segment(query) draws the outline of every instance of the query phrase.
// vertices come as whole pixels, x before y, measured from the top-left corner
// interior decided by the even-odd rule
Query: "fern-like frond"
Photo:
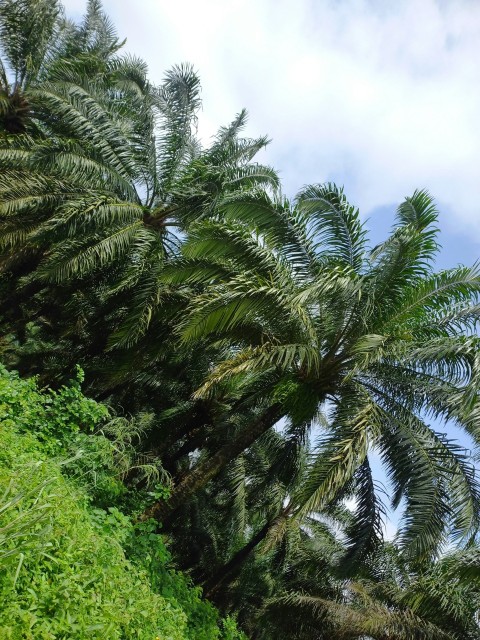
[[[338,189],[334,184],[307,186],[296,196],[297,206],[307,218],[311,232],[315,237],[315,248],[317,252],[326,253],[333,260],[351,267],[358,272],[362,269],[363,261],[365,257],[366,247],[365,237],[366,231],[360,221],[358,211],[347,201],[342,189]]]

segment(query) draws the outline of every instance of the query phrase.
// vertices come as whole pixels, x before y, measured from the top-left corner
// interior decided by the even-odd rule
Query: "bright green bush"
[[[201,640],[236,640],[241,638],[233,621],[218,624],[218,613],[210,603],[201,600],[199,589],[192,587],[186,577],[170,568],[170,557],[161,537],[147,525],[136,526],[114,506],[104,510],[94,507],[86,485],[64,474],[72,463],[65,464],[65,456],[78,441],[90,454],[98,447],[100,460],[109,460],[109,442],[101,436],[83,436],[107,416],[106,408],[82,396],[79,380],[57,392],[39,391],[34,380],[25,381],[1,368],[0,376],[0,637],[4,640]],[[108,477],[111,472],[99,469],[99,474]]]
[[[65,447],[66,442],[82,430],[87,432],[92,431],[103,420],[108,417],[108,410],[105,406],[85,397],[81,391],[81,383],[83,379],[83,372],[78,368],[76,378],[56,392],[50,389],[43,391],[38,390],[35,379],[23,380],[0,365],[0,420],[15,426],[19,433],[33,432],[48,450]]]
[[[201,599],[201,589],[194,587],[182,573],[174,571],[171,567],[170,555],[163,542],[162,537],[154,533],[156,523],[144,523],[137,525],[135,538],[131,539],[130,548],[132,556],[138,559],[147,570],[154,590],[169,600],[178,604],[188,615],[186,637],[192,640],[207,640],[220,638],[220,632],[217,625],[218,613],[210,603]]]

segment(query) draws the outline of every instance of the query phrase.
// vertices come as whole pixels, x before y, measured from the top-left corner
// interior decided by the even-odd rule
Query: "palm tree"
[[[20,0],[18,3],[11,0],[3,0],[0,4],[0,30],[1,48],[5,59],[0,61],[0,122],[4,131],[15,134],[25,132],[29,108],[28,94],[26,88],[35,83],[36,78],[40,75],[49,51],[58,22],[60,9],[58,2]]]
[[[357,211],[334,185],[306,187],[298,196],[294,208],[263,195],[226,202],[220,217],[190,227],[183,260],[169,277],[169,283],[183,283],[198,290],[180,330],[184,343],[201,339],[230,344],[232,356],[218,365],[196,395],[208,398],[222,381],[265,378],[262,394],[254,400],[265,408],[259,416],[205,460],[194,466],[177,486],[167,504],[158,502],[145,515],[163,519],[215,476],[282,417],[314,423],[320,407],[329,409],[329,426],[312,461],[309,476],[291,500],[298,515],[322,509],[362,469],[359,479],[366,496],[373,484],[368,462],[369,450],[379,451],[394,489],[392,501],[394,507],[405,501],[401,543],[418,554],[430,553],[449,530],[457,539],[474,534],[478,524],[479,488],[468,456],[426,422],[429,417],[454,421],[478,442],[478,338],[471,332],[478,322],[480,281],[478,268],[459,267],[435,274],[432,266],[437,249],[436,211],[427,193],[418,191],[399,206],[395,227],[386,242],[369,250],[365,230]],[[377,520],[378,502],[367,500],[362,504],[364,524],[362,534],[366,543]]]
[[[419,563],[417,558],[410,562],[395,543],[382,542],[359,563],[353,567],[345,535],[353,523],[347,510],[337,510],[291,521],[280,544],[268,544],[248,562],[218,600],[219,604],[228,603],[227,610],[235,610],[242,625],[250,637],[260,640],[273,640],[286,637],[307,640],[326,638],[359,640],[366,637],[380,640],[384,638],[407,639],[415,638],[445,640],[465,638],[478,639],[480,635],[478,620],[479,593],[478,582],[478,548],[474,546],[467,551],[452,551],[438,560]]]
[[[405,559],[393,545],[384,550],[391,568],[388,576],[383,566],[386,564],[380,555],[373,572],[379,583],[378,591],[382,592],[388,597],[395,592],[395,598],[399,605],[408,607],[421,617],[435,623],[455,638],[478,639],[480,635],[478,613],[480,604],[478,572],[479,550],[475,543],[466,550],[451,550],[443,555],[435,562],[421,564],[405,563]],[[402,581],[396,580],[392,574],[401,575]]]
[[[207,488],[182,508],[178,523],[171,533],[175,540],[174,548],[195,580],[201,579],[207,585],[206,596],[225,612],[235,612],[238,621],[249,637],[265,640],[288,637],[309,640],[321,638],[405,638],[442,639],[479,638],[479,630],[475,615],[478,608],[478,548],[450,553],[435,562],[410,562],[395,544],[381,542],[360,561],[352,565],[348,531],[357,523],[356,516],[340,505],[323,512],[289,520],[280,539],[269,539],[248,556],[243,564],[211,588],[211,576],[221,575],[219,560],[252,531],[258,531],[262,517],[281,508],[287,489],[271,472],[271,464],[282,448],[283,435],[273,432],[262,437]]]
[[[264,435],[210,484],[182,507],[169,533],[174,539],[173,548],[182,567],[204,585],[204,595],[225,612],[234,612],[247,635],[258,640],[273,640],[286,637],[307,640],[322,638],[404,638],[443,639],[478,638],[480,634],[476,617],[479,602],[478,575],[478,550],[475,545],[464,551],[452,551],[434,562],[408,558],[394,543],[382,541],[381,531],[375,547],[352,563],[351,533],[359,524],[358,514],[337,503],[322,512],[290,519],[284,524],[281,536],[270,537],[250,551],[239,566],[229,567],[225,560],[242,542],[255,540],[264,522],[280,511],[289,492],[289,474],[279,460],[284,460],[288,435],[273,431]],[[297,485],[307,470],[304,463],[295,464]],[[307,447],[301,447],[300,460],[309,454]],[[357,503],[363,498],[357,493]]]
[[[86,13],[82,24],[76,25],[64,17],[63,7],[58,0],[3,0],[0,4],[0,48],[4,56],[0,63],[0,125],[7,134],[14,134],[37,131],[36,117],[40,106],[48,91],[45,85],[50,83],[60,64],[68,63],[78,68],[82,67],[90,76],[104,72],[106,67],[122,44],[118,39],[114,27],[103,12],[99,0],[88,0]]]
[[[1,267],[3,283],[2,296],[5,305],[4,328],[24,343],[28,342],[28,326],[34,323],[37,362],[39,348],[53,342],[58,352],[66,329],[60,318],[52,318],[49,309],[62,309],[62,316],[67,315],[69,302],[77,288],[53,288],[32,277],[43,257],[47,255],[61,226],[59,208],[71,208],[75,200],[85,226],[95,187],[101,184],[103,193],[96,193],[100,202],[113,184],[117,190],[132,191],[124,174],[129,167],[127,153],[122,154],[120,146],[127,148],[127,137],[138,136],[145,124],[140,124],[145,86],[145,67],[140,61],[115,55],[121,45],[111,24],[96,0],[89,1],[83,24],[77,26],[65,19],[59,3],[49,3],[50,11],[44,2],[26,0],[18,3],[7,1],[0,6],[1,43],[5,62],[2,67],[5,81],[29,106],[17,122],[16,133],[7,129],[0,141],[2,175],[0,187],[1,203]],[[132,120],[134,96],[136,100],[136,126]],[[91,303],[96,296],[90,291],[84,291]],[[48,225],[52,233],[46,243],[45,234]],[[52,220],[58,223],[54,234]],[[44,45],[39,48],[39,37]]]
[[[183,505],[169,529],[176,541],[187,539],[182,543],[187,551],[181,555],[188,557],[188,550],[195,548],[200,551],[198,559],[187,566],[197,580],[203,583],[205,596],[210,599],[223,598],[226,586],[234,580],[265,537],[264,532],[281,512],[287,496],[304,471],[307,452],[301,433],[283,433],[271,432],[258,439],[252,447],[239,457],[203,491],[196,494],[195,498]],[[201,530],[215,531],[211,545],[207,545],[203,537],[201,546],[192,542],[192,528],[187,525],[194,520]]]
[[[221,128],[211,146],[203,149],[196,136],[197,113],[200,107],[200,81],[190,64],[172,68],[159,88],[148,82],[145,63],[119,53],[121,43],[97,0],[90,1],[84,23],[78,27],[60,17],[59,7],[44,34],[45,49],[33,72],[15,71],[13,82],[30,106],[15,135],[5,135],[0,142],[0,212],[1,268],[8,280],[2,296],[10,309],[5,322],[10,328],[16,322],[16,332],[24,333],[27,320],[41,322],[46,344],[52,344],[58,366],[80,356],[78,350],[71,347],[72,334],[85,334],[108,317],[110,347],[128,348],[146,333],[154,316],[162,313],[171,292],[158,281],[166,261],[176,254],[182,235],[192,220],[211,215],[219,199],[229,193],[253,189],[264,183],[276,188],[278,178],[271,169],[252,162],[254,155],[269,141],[264,137],[251,140],[240,136],[247,117],[243,110],[228,127]],[[20,20],[37,25],[43,14],[38,2],[24,0],[13,12],[5,4],[3,38],[21,42],[25,48],[35,48],[38,29],[21,31],[16,25]],[[90,341],[88,360],[106,350],[108,344],[91,335],[82,339]],[[51,308],[62,308],[63,325],[51,316]],[[11,68],[20,63],[5,46]],[[19,308],[29,299],[36,301],[27,310]],[[62,354],[57,354],[69,336]]]
[[[268,599],[256,621],[259,632],[255,637],[262,640],[271,640],[284,637],[306,640],[326,638],[359,640],[367,637],[376,640],[391,638],[398,640],[414,638],[441,640],[479,639],[480,633],[477,618],[479,599],[478,584],[470,584],[442,575],[442,562],[432,563],[420,572],[407,564],[392,544],[386,544],[376,557],[372,557],[365,568],[373,573],[368,577],[357,575],[343,581],[335,576],[335,568],[328,565],[328,557],[323,561],[330,571],[329,582],[322,584],[322,580],[312,581],[312,567],[320,554],[312,552],[315,547],[311,542],[310,549],[297,555],[291,567],[296,573],[294,580],[284,580],[285,590]]]

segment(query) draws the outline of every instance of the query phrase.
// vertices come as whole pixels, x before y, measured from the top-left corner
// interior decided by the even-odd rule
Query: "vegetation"
[[[217,625],[218,614],[210,604],[201,600],[199,589],[191,586],[185,577],[175,571],[161,535],[153,533],[152,526],[136,524],[119,510],[125,490],[118,476],[117,450],[121,445],[119,431],[116,440],[109,440],[98,432],[86,437],[85,431],[92,431],[110,418],[106,408],[82,396],[77,381],[57,392],[38,390],[33,380],[24,381],[2,369],[0,373],[1,405],[1,446],[0,475],[3,492],[0,510],[0,560],[2,603],[0,625],[3,638],[139,638],[151,640],[157,636],[174,640],[205,638],[240,638],[230,620],[224,623],[232,629],[224,636]],[[61,428],[62,440],[57,439]]]
[[[171,68],[160,87],[150,83],[146,63],[122,52],[123,43],[97,0],[89,0],[82,24],[68,21],[59,2],[0,0],[0,293],[1,357],[6,367],[0,370],[0,627],[3,638],[222,639],[478,639],[480,489],[472,455],[437,430],[451,422],[479,444],[479,365],[480,273],[477,266],[434,271],[438,243],[437,214],[430,195],[419,190],[400,204],[390,236],[373,249],[358,211],[335,184],[306,186],[292,202],[283,197],[276,171],[254,160],[269,139],[241,137],[247,115],[243,110],[205,147],[196,135],[201,83],[190,65]],[[392,488],[389,506],[403,513],[395,541],[384,541],[385,499],[376,482],[371,453],[380,455]]]

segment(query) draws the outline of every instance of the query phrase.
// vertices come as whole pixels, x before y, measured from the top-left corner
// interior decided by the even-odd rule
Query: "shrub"
[[[84,397],[80,389],[80,378],[56,392],[39,390],[34,380],[23,380],[1,368],[0,373],[0,637],[4,640],[181,640],[242,640],[233,620],[218,624],[218,613],[211,604],[202,600],[200,590],[192,586],[185,576],[171,567],[170,555],[161,537],[147,524],[134,526],[130,519],[113,506],[104,509],[96,508],[87,489],[91,485],[71,477],[72,470],[82,467],[62,460],[79,442],[82,450],[74,457],[77,462],[88,451],[88,474],[97,459],[113,465],[109,441],[101,435],[85,436],[109,414],[104,407]],[[101,477],[112,477],[112,470],[97,469]],[[104,501],[109,491],[103,490]]]

